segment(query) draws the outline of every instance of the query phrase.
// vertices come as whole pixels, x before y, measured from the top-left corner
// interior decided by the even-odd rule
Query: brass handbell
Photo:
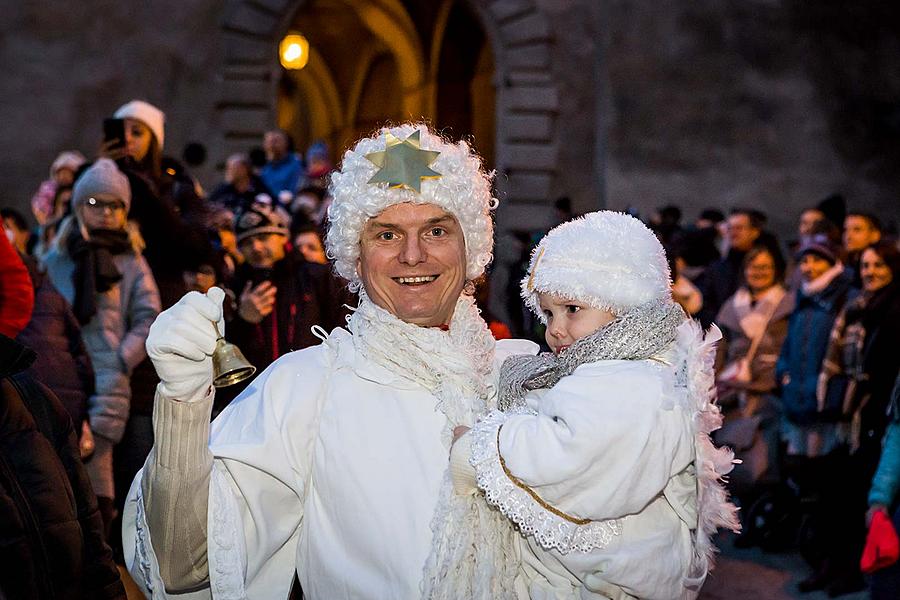
[[[237,346],[225,340],[219,331],[216,323],[213,323],[218,337],[212,358],[214,378],[213,385],[217,388],[231,386],[252,376],[256,371],[256,367],[249,363]]]

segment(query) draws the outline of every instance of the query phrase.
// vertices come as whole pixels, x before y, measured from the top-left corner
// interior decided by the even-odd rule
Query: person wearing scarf
[[[838,258],[838,249],[825,235],[817,235],[809,238],[798,251],[797,258],[801,281],[796,297],[795,308],[789,318],[787,334],[776,367],[776,379],[781,385],[781,397],[783,412],[782,437],[787,442],[787,455],[811,458],[826,456],[838,445],[837,422],[840,412],[839,407],[831,407],[827,410],[819,410],[816,394],[817,379],[821,371],[831,329],[837,316],[843,308],[851,291],[852,277]]]
[[[900,337],[900,253],[894,241],[882,240],[862,250],[860,261],[860,271],[863,287],[859,294],[849,300],[834,322],[817,388],[819,412],[839,411],[841,432],[847,446],[838,462],[828,471],[829,481],[840,481],[842,493],[826,496],[828,518],[820,548],[825,558],[819,571],[811,580],[809,589],[826,589],[831,596],[865,588],[859,562],[865,541],[866,497],[882,451],[882,443],[890,418],[891,394],[900,366],[900,355],[897,351],[897,341]]]
[[[506,340],[496,345],[468,290],[491,259],[493,236],[490,180],[466,142],[449,143],[420,124],[405,124],[359,141],[332,176],[327,251],[360,300],[345,328],[316,332],[324,343],[279,357],[209,425],[213,397],[211,357],[219,330],[223,333],[221,289],[189,294],[156,320],[146,346],[160,377],[154,419],[156,446],[132,487],[126,507],[123,534],[127,565],[138,585],[155,599],[190,590],[202,598],[286,598],[296,574],[306,599],[435,597],[431,589],[452,590],[453,598],[511,599],[518,565],[512,544],[496,544],[498,537],[513,541],[514,531],[506,518],[480,500],[454,494],[449,471],[449,454],[454,427],[472,425],[496,406],[498,364],[511,353],[536,352],[535,343]]]
[[[530,309],[545,323],[547,343],[554,352],[510,357],[502,364],[498,407],[457,440],[450,455],[456,491],[470,497],[478,491],[515,525],[524,568],[516,585],[530,598],[694,598],[705,580],[714,550],[708,538],[718,527],[738,528],[735,511],[719,481],[731,470],[733,453],[713,446],[707,436],[722,420],[710,391],[712,353],[718,330],[705,337],[671,296],[668,264],[658,239],[639,220],[621,213],[601,211],[565,223],[552,230],[533,251],[528,275],[522,281],[522,295]]]
[[[140,253],[140,241],[127,231],[126,217],[131,198],[128,180],[110,159],[99,159],[76,180],[72,199],[74,216],[61,227],[60,236],[45,258],[45,266],[52,283],[72,306],[75,315],[82,327],[82,336],[95,372],[95,391],[88,401],[88,417],[95,444],[94,454],[85,463],[108,528],[114,512],[113,447],[121,440],[129,417],[131,371],[146,357],[144,346],[151,324],[160,310],[159,292],[148,265]]]

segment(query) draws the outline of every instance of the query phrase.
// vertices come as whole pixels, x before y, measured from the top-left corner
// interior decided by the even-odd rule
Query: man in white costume
[[[123,535],[129,571],[151,598],[287,598],[295,571],[308,599],[455,597],[509,597],[516,566],[515,557],[498,555],[488,538],[513,535],[502,516],[471,496],[454,495],[447,465],[453,428],[471,424],[495,407],[497,366],[510,353],[537,351],[535,344],[519,341],[497,348],[465,287],[481,274],[492,256],[491,183],[466,143],[451,144],[419,125],[402,125],[363,140],[345,154],[340,171],[334,174],[327,245],[337,270],[361,296],[346,329],[336,328],[318,346],[287,354],[270,366],[209,426],[213,398],[211,357],[222,322],[220,290],[186,296],[155,321],[146,344],[160,378],[154,415],[155,447],[132,487],[126,507]]]

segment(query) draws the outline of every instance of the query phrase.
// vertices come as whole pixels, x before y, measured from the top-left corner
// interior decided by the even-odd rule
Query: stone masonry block
[[[245,105],[256,104],[264,106],[268,106],[271,101],[273,91],[271,85],[268,81],[260,80],[248,80],[226,80],[221,83],[221,87],[219,104],[227,106],[230,105]]]
[[[557,150],[553,145],[537,143],[503,143],[498,145],[497,152],[497,164],[500,169],[509,171],[522,170],[542,170],[551,171],[557,168]]]
[[[500,26],[500,34],[503,41],[506,45],[515,44],[522,44],[527,42],[540,41],[546,41],[551,38],[549,29],[546,18],[543,14],[535,12],[522,16]]]
[[[507,67],[511,69],[519,68],[528,69],[548,69],[550,64],[550,45],[544,42],[512,47],[504,49]]]
[[[503,137],[506,141],[519,141],[526,140],[548,142],[551,136],[552,117],[547,114],[507,114],[502,117],[501,125],[501,129]]]
[[[490,12],[495,16],[498,22],[523,14],[530,12],[534,10],[534,4],[533,0],[498,0],[491,3],[489,7]]]
[[[505,79],[508,85],[512,87],[548,87],[553,85],[553,77],[551,73],[544,71],[533,71],[513,70],[506,73]]]
[[[265,41],[251,38],[236,33],[225,32],[224,37],[226,63],[249,63],[266,64],[276,57],[276,51],[271,44]]]
[[[219,121],[222,129],[226,134],[230,133],[235,134],[260,134],[260,139],[264,131],[273,125],[274,121],[274,117],[268,109],[254,108],[225,108],[220,111]]]
[[[527,200],[534,201],[549,200],[552,188],[553,176],[552,172],[521,172],[511,171],[508,177],[508,195],[511,199],[520,200]]]
[[[559,101],[557,89],[553,87],[521,86],[513,86],[504,91],[503,97],[507,109],[514,110],[557,111],[559,108]]]
[[[265,7],[275,13],[283,13],[288,6],[295,3],[290,0],[253,0],[253,4]]]
[[[249,32],[255,34],[268,36],[273,34],[278,24],[278,19],[270,13],[261,10],[249,3],[243,2],[236,6],[226,19],[225,25],[235,29]]]

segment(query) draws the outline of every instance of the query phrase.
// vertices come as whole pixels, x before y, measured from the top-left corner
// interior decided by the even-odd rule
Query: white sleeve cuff
[[[467,433],[459,438],[451,447],[449,467],[454,490],[457,495],[471,495],[478,491],[476,480],[476,472],[469,461],[471,453],[471,436]]]

